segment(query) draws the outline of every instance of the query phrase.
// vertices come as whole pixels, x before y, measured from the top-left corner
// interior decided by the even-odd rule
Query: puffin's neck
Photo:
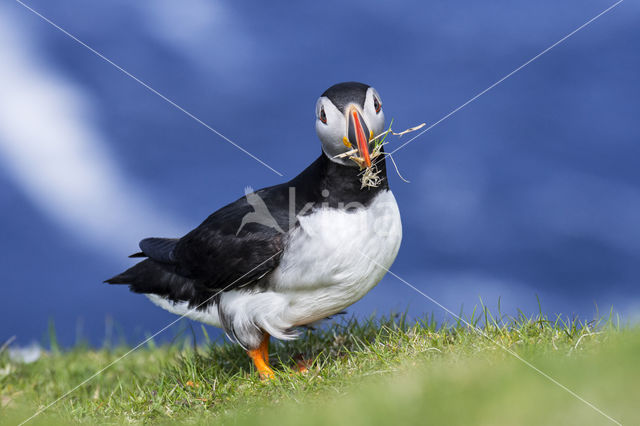
[[[339,164],[332,161],[322,152],[321,156],[295,178],[290,181],[290,186],[295,186],[298,191],[304,193],[308,199],[313,199],[335,205],[353,203],[360,203],[366,205],[379,193],[389,189],[386,170],[386,163],[384,157],[378,157],[376,163],[381,181],[379,187],[369,187],[361,188],[361,170],[356,166],[352,167]],[[323,190],[328,190],[328,195]]]

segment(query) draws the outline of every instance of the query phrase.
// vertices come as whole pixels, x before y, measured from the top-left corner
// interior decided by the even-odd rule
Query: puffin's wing
[[[160,262],[170,264],[174,263],[172,253],[179,239],[175,238],[161,238],[153,237],[151,238],[146,238],[140,241],[139,246],[141,251],[133,254],[129,256],[130,258],[147,257],[151,258]]]
[[[243,223],[243,218],[254,213],[254,209],[247,202],[247,198],[242,198],[213,214],[198,227],[178,241],[172,251],[171,255],[179,273],[196,280],[209,290],[216,291],[246,286],[258,280],[277,267],[285,244],[285,236],[280,227],[271,226],[260,223]]]
[[[287,235],[280,228],[263,221],[254,222],[246,219],[255,215],[255,208],[243,197],[210,215],[201,225],[180,239],[158,238],[147,238],[140,242],[141,252],[131,256],[148,258],[105,282],[112,284],[128,284],[133,292],[158,294],[175,301],[189,301],[192,306],[220,291],[252,285],[278,266]],[[278,194],[284,191],[278,187],[273,187],[268,190],[274,197],[263,193],[263,197],[278,201],[270,203],[274,223],[282,222],[288,217],[284,214],[288,200]]]

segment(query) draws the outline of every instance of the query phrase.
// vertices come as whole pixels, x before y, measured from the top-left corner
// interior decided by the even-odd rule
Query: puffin
[[[298,175],[287,182],[257,190],[246,188],[244,196],[214,212],[196,228],[180,238],[146,238],[139,242],[140,251],[129,257],[142,259],[129,269],[105,281],[109,284],[126,284],[132,292],[146,295],[151,302],[170,312],[223,329],[227,336],[247,352],[262,379],[274,378],[274,373],[269,364],[269,337],[285,340],[298,338],[301,328],[341,312],[359,300],[379,283],[396,258],[402,239],[401,217],[395,198],[388,185],[384,155],[372,156],[374,148],[383,153],[378,136],[386,129],[381,97],[374,87],[358,82],[345,82],[331,86],[317,100],[315,110],[315,128],[322,147],[321,155]],[[379,178],[376,185],[363,185],[362,174],[373,167]]]

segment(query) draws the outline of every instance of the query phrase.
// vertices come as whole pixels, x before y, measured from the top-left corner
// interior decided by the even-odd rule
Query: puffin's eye
[[[327,122],[327,118],[324,109],[324,107],[321,107],[321,109],[319,118],[325,125]]]
[[[374,106],[376,113],[379,113],[381,110],[381,105],[379,101],[375,96],[374,98]]]

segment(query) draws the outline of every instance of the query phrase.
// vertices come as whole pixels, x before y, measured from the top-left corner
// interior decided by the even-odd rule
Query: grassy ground
[[[179,345],[140,348],[31,421],[35,424],[70,423],[173,422],[294,425],[305,424],[394,424],[413,423],[452,424],[616,424],[494,343],[510,349],[622,424],[640,424],[640,365],[640,328],[620,328],[610,320],[587,324],[570,321],[552,321],[540,316],[496,321],[485,313],[470,320],[481,327],[485,336],[462,324],[438,326],[428,321],[406,324],[401,317],[363,321],[342,319],[315,331],[306,331],[300,341],[272,344],[271,357],[278,377],[267,383],[259,380],[242,349],[230,344],[212,344],[196,349]],[[95,350],[81,347],[65,352],[54,351],[32,364],[15,364],[0,354],[0,424],[17,424],[129,350],[125,348]],[[314,360],[307,375],[295,373],[292,369],[301,358]]]

